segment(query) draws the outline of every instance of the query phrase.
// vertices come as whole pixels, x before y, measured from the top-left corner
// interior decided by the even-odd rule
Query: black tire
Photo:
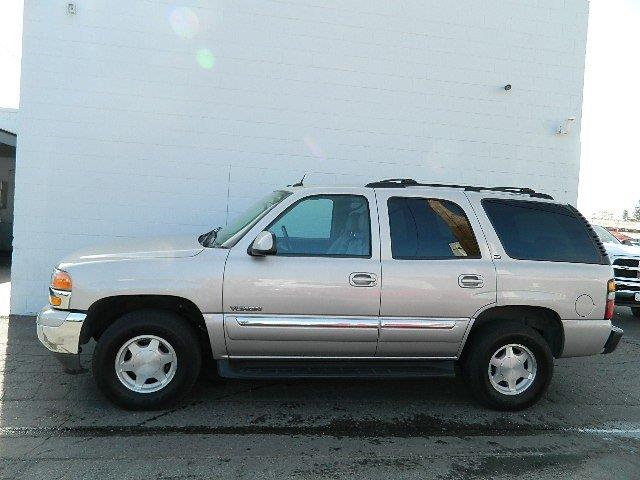
[[[473,394],[480,403],[490,408],[498,410],[514,411],[526,408],[537,402],[546,391],[551,381],[553,372],[553,355],[547,343],[539,333],[531,328],[516,322],[501,323],[484,326],[471,338],[461,366],[464,378],[470,387]],[[491,358],[500,348],[510,344],[521,345],[527,348],[533,355],[537,364],[536,373],[532,383],[521,393],[511,395],[499,392],[492,384],[489,378],[489,367]]]
[[[634,317],[639,318],[640,318],[640,307],[632,307],[631,310]]]
[[[120,407],[133,410],[150,410],[164,408],[176,402],[192,388],[198,377],[202,363],[200,344],[196,333],[193,328],[185,319],[169,311],[148,309],[129,312],[123,315],[105,330],[99,339],[94,352],[92,365],[93,375],[98,387],[105,396]],[[115,367],[116,355],[126,342],[140,335],[154,335],[168,342],[174,350],[177,358],[175,373],[168,383],[158,391],[141,393],[127,388],[118,377]]]

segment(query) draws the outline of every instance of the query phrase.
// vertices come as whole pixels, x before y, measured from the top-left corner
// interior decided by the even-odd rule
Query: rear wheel
[[[483,405],[500,410],[521,410],[533,404],[546,392],[551,380],[553,371],[553,356],[547,343],[538,332],[522,324],[510,322],[490,325],[484,328],[474,336],[462,364],[462,372],[474,395]]]
[[[141,310],[124,314],[103,333],[96,346],[93,357],[93,375],[100,390],[111,400],[123,408],[132,409],[154,409],[164,407],[175,402],[189,391],[197,379],[201,365],[201,356],[199,340],[190,324],[181,317],[171,312],[159,310]]]
[[[634,317],[639,318],[640,318],[640,307],[632,307],[631,310]]]

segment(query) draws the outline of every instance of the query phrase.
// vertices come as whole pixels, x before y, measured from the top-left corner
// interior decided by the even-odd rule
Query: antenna
[[[303,182],[306,176],[306,172],[302,177],[299,182],[295,183],[296,184],[289,185],[287,186],[295,187],[299,187],[303,186]]]

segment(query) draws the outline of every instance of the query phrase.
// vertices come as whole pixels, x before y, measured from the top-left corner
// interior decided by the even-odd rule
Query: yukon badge
[[[262,311],[262,307],[258,306],[230,306],[231,311],[238,312],[258,312]]]

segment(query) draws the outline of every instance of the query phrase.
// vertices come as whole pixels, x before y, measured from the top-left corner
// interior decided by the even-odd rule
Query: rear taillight
[[[615,280],[612,279],[608,281],[607,288],[607,292],[606,305],[604,317],[605,320],[611,320],[613,316],[614,312],[615,304],[615,293],[616,289]]]

